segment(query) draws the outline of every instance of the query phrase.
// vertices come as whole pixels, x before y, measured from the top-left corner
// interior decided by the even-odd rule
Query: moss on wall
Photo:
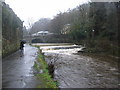
[[[9,6],[10,5],[8,5],[3,2],[2,5],[2,56],[4,57],[14,52],[19,49],[20,40],[22,39],[22,36],[23,32],[22,34],[23,23],[17,16]]]

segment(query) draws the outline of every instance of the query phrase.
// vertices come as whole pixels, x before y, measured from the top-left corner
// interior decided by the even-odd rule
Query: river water
[[[102,60],[94,58],[88,57],[89,56],[84,56],[81,54],[76,53],[81,50],[83,48],[81,45],[63,44],[50,44],[44,45],[38,44],[36,45],[40,45],[43,53],[44,53],[45,57],[45,61],[46,60],[48,64],[50,64],[54,65],[54,79],[57,80],[60,88],[118,88],[120,85],[119,78],[120,74],[118,70],[118,66],[117,62],[113,63],[113,64],[107,61]]]

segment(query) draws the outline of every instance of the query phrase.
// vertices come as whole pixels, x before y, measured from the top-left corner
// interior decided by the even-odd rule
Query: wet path
[[[40,83],[37,79],[33,74],[32,66],[34,65],[34,62],[36,58],[37,54],[37,48],[29,46],[30,45],[25,45],[25,46],[22,57],[21,56],[20,57],[21,53],[22,52],[18,51],[15,53],[11,55],[4,59],[3,60],[2,64],[3,66],[2,68],[3,70],[2,75],[3,73],[2,80],[2,84],[3,88],[36,88]]]
[[[59,87],[62,88],[118,88],[120,85],[119,78],[120,74],[118,70],[118,66],[117,62],[115,63],[105,62],[107,61],[95,59],[90,57],[81,55],[77,55],[77,53],[75,51],[79,50],[77,48],[73,49],[56,49],[56,48],[56,46],[54,50],[54,48],[50,46],[48,48],[48,46],[46,47],[40,47],[44,50],[41,50],[45,53],[44,54],[46,57],[46,61],[50,64],[54,64],[55,71],[54,72],[54,77],[59,83]],[[58,45],[57,47],[58,48]]]

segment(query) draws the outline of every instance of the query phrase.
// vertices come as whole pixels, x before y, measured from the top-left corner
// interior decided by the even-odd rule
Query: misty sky
[[[26,25],[27,27],[28,22],[34,22],[40,19],[41,18],[52,18],[61,11],[62,12],[67,11],[70,7],[71,9],[74,8],[79,5],[88,1],[89,0],[5,0],[6,3],[9,4],[9,5],[17,15],[19,18],[20,16],[20,19],[24,21],[24,25]]]

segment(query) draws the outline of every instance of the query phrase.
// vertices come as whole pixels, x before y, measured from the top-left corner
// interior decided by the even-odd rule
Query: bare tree
[[[31,45],[31,38],[32,40],[31,34],[31,30],[34,23],[34,19],[32,18],[28,18],[27,23],[28,27],[27,25],[28,29],[26,30],[28,30],[29,38],[29,42]]]

